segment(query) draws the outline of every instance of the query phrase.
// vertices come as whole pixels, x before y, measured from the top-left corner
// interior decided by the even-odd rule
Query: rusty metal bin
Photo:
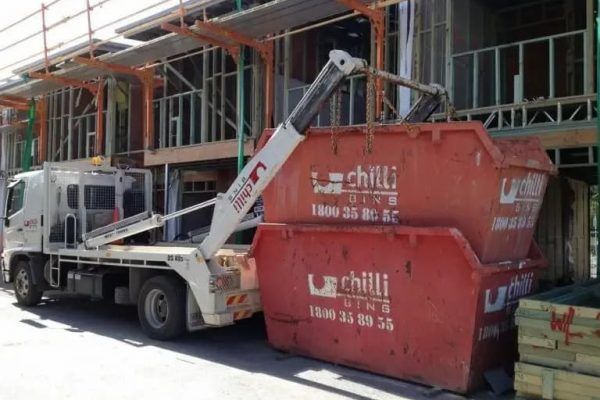
[[[463,235],[455,228],[429,228],[368,226],[262,224],[255,235],[253,254],[256,260],[269,342],[278,349],[395,377],[437,386],[453,391],[466,393],[482,384],[484,371],[500,366],[510,367],[514,361],[516,352],[513,313],[519,298],[535,291],[538,274],[545,261],[533,243],[527,258],[519,261],[483,265]]]
[[[363,127],[325,128],[310,129],[306,139],[292,155],[264,193],[265,221],[272,223],[361,224],[375,225],[392,224],[415,226],[445,226],[459,228],[483,263],[517,259],[527,256],[549,175],[554,169],[550,160],[537,139],[491,139],[480,122],[453,122],[453,123],[379,126],[374,128],[372,153],[365,152],[365,131]]]

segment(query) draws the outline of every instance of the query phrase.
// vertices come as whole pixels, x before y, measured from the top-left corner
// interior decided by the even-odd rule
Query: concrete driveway
[[[45,399],[249,399],[463,399],[458,396],[395,380],[276,351],[268,346],[261,316],[231,327],[197,332],[174,342],[160,342],[148,339],[139,330],[135,308],[109,305],[75,298],[49,299],[37,307],[24,309],[17,306],[10,285],[0,285],[0,399],[20,400]]]

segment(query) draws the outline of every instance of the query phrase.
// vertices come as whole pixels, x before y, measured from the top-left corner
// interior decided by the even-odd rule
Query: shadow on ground
[[[37,307],[27,308],[27,311],[37,315],[38,319],[24,319],[20,321],[39,329],[46,329],[45,320],[61,323],[68,326],[64,331],[75,333],[88,332],[109,337],[135,347],[154,346],[181,354],[180,361],[194,364],[194,359],[202,359],[254,373],[266,374],[348,397],[359,400],[367,399],[368,397],[302,377],[308,373],[325,369],[334,375],[336,380],[347,381],[390,394],[410,399],[463,399],[463,397],[426,387],[359,371],[277,351],[268,346],[262,314],[248,320],[244,320],[233,326],[216,329],[209,329],[189,334],[175,341],[167,342],[156,341],[146,337],[139,327],[136,308],[132,307],[106,304],[102,302],[61,295],[51,295]],[[488,392],[476,395],[475,399],[499,399]],[[10,285],[0,284],[0,291],[13,295]]]

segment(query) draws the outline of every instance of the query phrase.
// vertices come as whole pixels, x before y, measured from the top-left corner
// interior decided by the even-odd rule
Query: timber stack
[[[565,400],[600,400],[600,279],[583,284],[578,284],[556,289],[545,293],[520,300],[516,316],[516,322],[518,326],[518,345],[520,360],[515,367],[515,389],[520,397]]]

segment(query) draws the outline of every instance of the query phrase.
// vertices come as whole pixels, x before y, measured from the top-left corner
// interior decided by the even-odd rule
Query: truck
[[[256,264],[247,255],[248,246],[225,245],[232,232],[252,226],[244,218],[262,192],[297,146],[304,140],[307,129],[319,111],[348,76],[357,73],[368,73],[424,92],[409,114],[411,120],[428,118],[445,94],[443,88],[418,84],[369,67],[364,60],[352,57],[344,51],[332,50],[327,63],[286,121],[278,126],[266,144],[248,162],[227,191],[215,198],[166,215],[152,212],[152,179],[150,171],[106,166],[99,162],[71,164],[45,163],[42,169],[18,174],[8,182],[4,219],[4,248],[0,262],[4,283],[13,282],[17,303],[23,306],[34,306],[40,302],[45,291],[56,290],[99,299],[112,300],[116,303],[136,305],[141,328],[147,336],[160,340],[172,339],[187,331],[230,325],[261,310]],[[199,244],[175,242],[167,243],[155,242],[151,233],[168,221],[207,207],[214,207],[212,223]]]

